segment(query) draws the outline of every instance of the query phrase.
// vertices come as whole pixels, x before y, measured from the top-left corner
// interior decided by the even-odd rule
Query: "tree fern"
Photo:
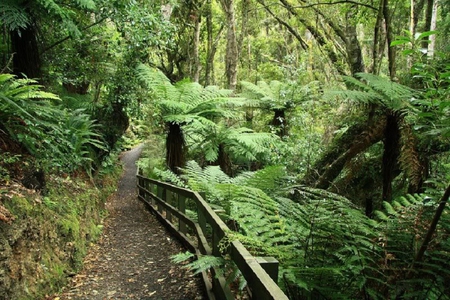
[[[324,297],[335,298],[335,293],[345,298],[382,298],[382,290],[388,288],[387,279],[380,270],[379,261],[382,261],[383,253],[379,236],[377,232],[382,225],[368,218],[346,198],[323,190],[299,186],[282,189],[276,187],[284,173],[283,169],[273,167],[255,172],[248,172],[231,179],[216,166],[201,168],[196,162],[189,162],[183,170],[183,177],[190,188],[205,192],[207,200],[215,207],[220,206],[226,211],[225,220],[232,220],[238,225],[235,232],[229,232],[222,242],[224,247],[235,238],[241,241],[252,254],[260,256],[275,256],[280,262],[281,273],[286,280],[285,287],[290,294],[302,295],[309,298]],[[268,181],[267,185],[261,185],[264,191],[257,187],[262,181]]]
[[[407,299],[448,299],[449,288],[444,282],[450,281],[450,272],[448,266],[450,255],[450,246],[448,242],[450,234],[450,228],[446,225],[450,221],[448,211],[442,215],[442,219],[428,248],[423,261],[419,262],[413,262],[428,229],[429,223],[433,216],[436,205],[430,200],[428,196],[415,194],[403,196],[394,200],[391,205],[385,205],[385,212],[376,212],[382,227],[382,243],[385,259],[384,271],[391,279],[388,286],[384,286],[386,294]],[[415,263],[414,270],[408,269]]]
[[[203,135],[215,132],[217,128],[216,119],[220,118],[233,116],[227,106],[230,102],[236,102],[235,100],[231,101],[231,91],[220,89],[216,87],[210,87],[204,88],[197,83],[184,80],[173,84],[159,71],[142,64],[137,67],[137,76],[152,90],[155,102],[162,114],[162,117],[168,128],[168,132],[166,142],[166,163],[173,172],[178,172],[178,168],[184,166],[184,157],[186,154],[186,145],[185,132],[195,132],[196,135]],[[213,157],[214,153],[209,150],[208,158]],[[208,150],[213,149],[209,146]]]
[[[375,104],[385,109],[389,109],[393,111],[401,111],[403,112],[407,110],[411,111],[412,107],[410,103],[414,95],[414,91],[406,86],[393,82],[387,78],[376,75],[365,73],[356,73],[355,77],[343,76],[342,78],[348,88],[345,90],[331,90],[326,93],[327,97],[334,97],[338,96],[354,102],[365,104]]]
[[[90,117],[81,110],[70,111],[58,106],[60,100],[57,95],[43,91],[41,86],[36,84],[36,81],[27,79],[17,79],[13,76],[8,74],[0,74],[0,124],[12,138],[20,143],[32,154],[37,158],[44,168],[56,168],[66,171],[73,171],[78,168],[83,167],[89,171],[95,158],[95,151],[103,151],[107,150],[100,135],[97,131],[98,127]]]
[[[18,5],[16,1],[12,0],[8,0],[0,2],[0,23],[4,25],[10,31],[18,31],[22,30],[26,28],[30,25],[30,21],[29,16],[23,8]]]

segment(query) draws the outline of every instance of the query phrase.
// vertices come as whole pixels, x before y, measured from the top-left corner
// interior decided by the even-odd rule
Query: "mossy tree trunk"
[[[398,159],[400,151],[400,141],[399,118],[396,114],[388,114],[386,126],[384,136],[384,150],[382,162],[383,186],[382,201],[392,201],[392,181],[395,176],[395,170],[399,168]]]
[[[218,157],[217,162],[221,169],[224,173],[231,177],[233,176],[232,163],[230,158],[227,152],[226,151],[225,146],[222,142],[219,146]]]
[[[166,139],[166,163],[169,169],[176,174],[180,174],[180,168],[185,166],[186,160],[186,146],[184,136],[181,128],[181,124],[176,123],[172,122],[168,122],[167,125],[168,129],[168,133]]]
[[[357,155],[382,139],[385,131],[386,125],[386,118],[380,118],[377,122],[373,124],[361,133],[353,136],[353,140],[347,145],[347,150],[340,155],[335,159],[327,165],[320,177],[316,180],[315,187],[323,189],[327,189],[335,178],[340,174],[346,163]]]
[[[338,138],[334,139],[332,144],[314,164],[306,173],[302,180],[302,184],[311,186],[315,186],[316,182],[319,178],[327,169],[329,165],[330,165],[346,151],[349,146],[354,141],[355,137],[362,133],[367,128],[366,124],[357,123],[357,124],[351,126],[343,135]]]

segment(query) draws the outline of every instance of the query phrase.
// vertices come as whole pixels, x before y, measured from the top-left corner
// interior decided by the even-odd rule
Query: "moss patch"
[[[113,171],[94,182],[88,178],[77,178],[49,176],[47,180],[48,192],[45,196],[17,185],[3,186],[0,201],[14,216],[15,220],[10,224],[0,222],[0,275],[0,298],[11,299],[38,299],[55,292],[65,285],[67,278],[77,272],[82,266],[83,259],[87,252],[89,245],[99,237],[102,227],[102,221],[105,216],[105,200],[116,190],[118,178],[122,170],[118,165]]]

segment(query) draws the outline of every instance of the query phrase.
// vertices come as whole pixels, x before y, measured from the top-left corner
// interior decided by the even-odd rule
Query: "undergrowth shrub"
[[[56,95],[42,90],[42,86],[38,85],[35,80],[27,79],[18,79],[9,74],[0,74],[0,130],[4,131],[11,139],[19,143],[33,156],[37,159],[38,167],[45,170],[56,169],[63,172],[72,172],[80,168],[90,172],[98,152],[107,150],[98,126],[95,121],[82,109],[70,109],[62,107],[60,98]]]
[[[435,236],[426,253],[426,259],[413,267],[414,258],[427,230],[437,204],[423,195],[408,195],[390,203],[385,203],[385,210],[376,213],[377,219],[369,219],[360,208],[344,197],[324,190],[301,186],[289,186],[291,181],[282,167],[273,166],[256,172],[245,172],[231,179],[216,166],[200,167],[197,163],[190,161],[179,177],[168,171],[157,171],[165,178],[171,178],[171,182],[206,194],[206,198],[212,207],[222,209],[221,217],[236,224],[222,241],[225,245],[238,238],[254,256],[273,256],[280,261],[280,284],[291,299],[385,299],[389,298],[416,299],[448,299],[449,291],[444,282],[450,282],[448,263],[450,245],[448,208],[443,216]]]

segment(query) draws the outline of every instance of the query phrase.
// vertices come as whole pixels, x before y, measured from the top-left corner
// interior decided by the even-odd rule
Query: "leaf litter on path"
[[[175,254],[186,251],[165,229],[137,198],[136,189],[136,169],[135,162],[140,153],[140,148],[135,148],[121,156],[125,171],[119,183],[119,187],[114,196],[109,199],[107,206],[109,213],[103,225],[103,233],[97,244],[93,245],[84,260],[84,266],[80,273],[73,276],[71,281],[60,294],[47,298],[55,300],[64,300],[69,299],[80,300],[129,299],[153,299],[194,300],[207,299],[201,279],[182,267],[171,262],[170,257]]]

